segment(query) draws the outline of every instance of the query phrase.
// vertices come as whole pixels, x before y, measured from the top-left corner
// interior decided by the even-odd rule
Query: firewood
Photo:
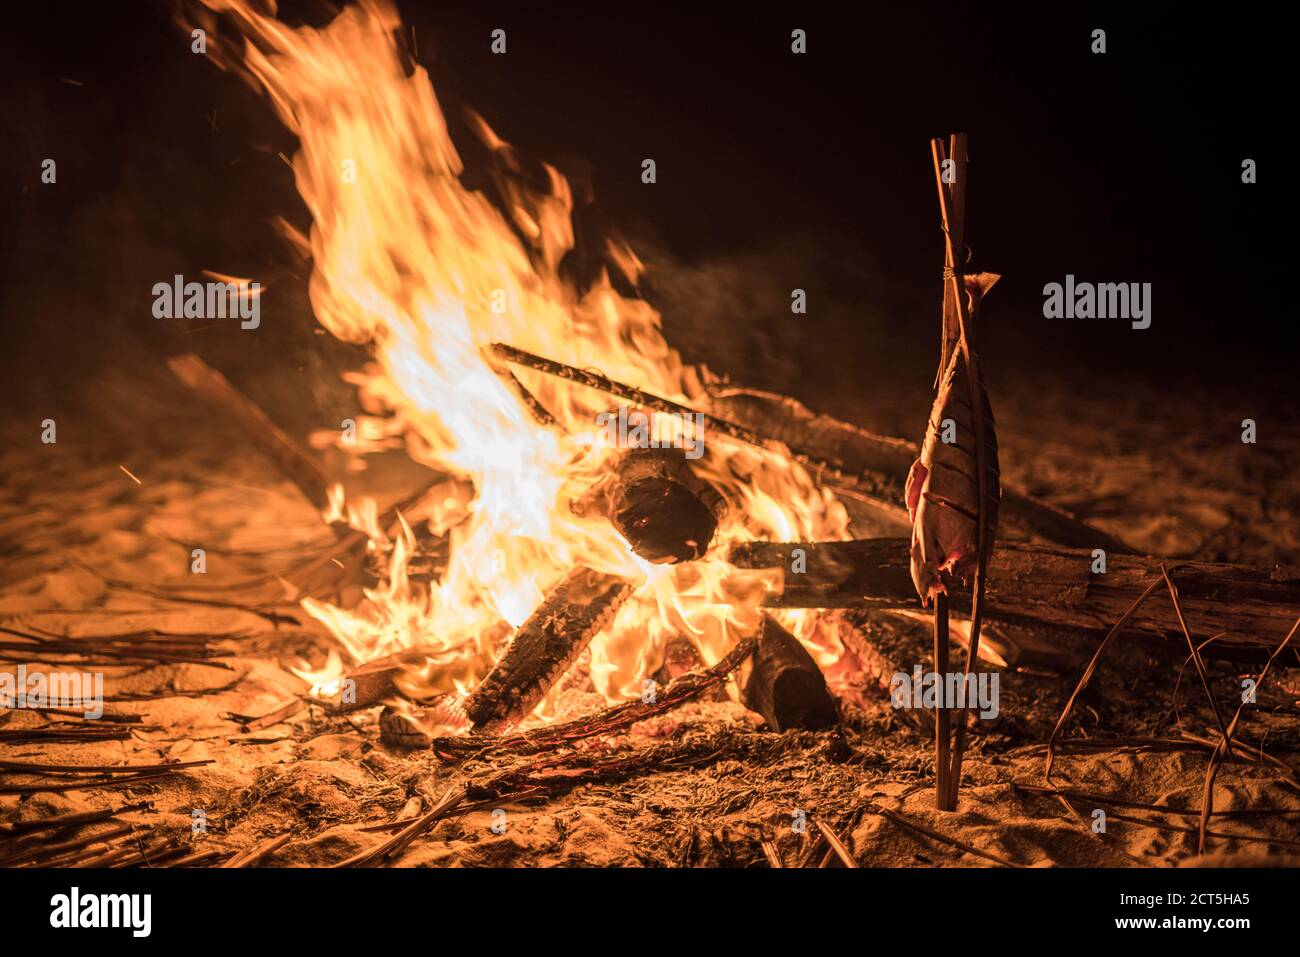
[[[930,628],[921,621],[908,616],[876,614],[858,616],[864,620],[850,620],[852,626],[840,634],[846,648],[858,661],[861,683],[874,686],[876,695],[888,699],[891,694],[894,675],[909,672],[913,663],[924,660],[924,653],[932,637]],[[934,738],[937,732],[934,711],[915,708],[893,709],[894,716],[911,724],[924,736]]]
[[[516,721],[528,715],[557,679],[573,662],[596,634],[611,621],[619,606],[632,590],[632,583],[620,577],[580,567],[570,572],[550,593],[543,603],[514,635],[505,653],[466,701],[465,711],[477,731],[495,724]]]
[[[708,546],[726,505],[715,488],[693,475],[679,450],[637,449],[624,454],[608,480],[599,484],[581,508],[605,515],[619,528],[635,551],[647,560],[669,562],[697,558]],[[571,663],[604,623],[585,616],[581,603],[585,589],[611,598],[614,610],[625,595],[614,598],[609,593],[620,580],[610,576],[597,576],[582,569],[563,582],[513,639],[500,664],[518,672],[515,679],[489,676],[470,700],[487,715],[489,696],[506,693],[514,680],[535,685],[528,695],[536,703],[565,669],[550,671],[542,661],[530,661],[532,654],[563,653]],[[395,697],[407,697],[396,684],[398,677],[423,663],[425,651],[417,647],[365,663],[351,671],[332,702],[337,711],[345,712],[373,707]],[[417,747],[405,723],[391,716],[385,721],[395,742]],[[568,603],[563,596],[573,591],[577,603]]]
[[[631,449],[620,458],[618,466],[605,481],[598,483],[582,510],[595,509],[607,516],[623,535],[637,554],[651,562],[670,563],[696,560],[704,554],[726,509],[726,502],[714,486],[694,474],[680,449]]]
[[[327,507],[327,480],[319,463],[272,421],[262,409],[236,389],[226,377],[192,353],[170,357],[166,362],[175,376],[194,393],[214,407],[217,414],[228,418],[245,432],[255,447],[270,459],[285,476],[291,480],[319,510]]]
[[[898,504],[910,467],[919,454],[919,445],[909,440],[879,435],[826,415],[814,413],[796,399],[760,390],[732,388],[711,397],[709,408],[720,416],[801,451],[815,478],[842,496],[868,507],[873,516],[887,524],[896,524],[900,532],[909,526],[905,510]],[[1017,521],[1052,542],[1069,547],[1099,547],[1114,553],[1132,551],[1123,542],[1061,509],[1004,484],[1002,502],[1003,515]]]
[[[652,679],[662,686],[702,666],[700,655],[694,643],[682,636],[675,636],[668,639],[665,645],[662,665],[651,675]]]
[[[381,711],[379,721],[382,742],[403,749],[427,749],[438,731],[461,733],[470,730],[470,722],[464,713],[461,701],[457,695],[447,693],[421,699],[415,704],[392,702]]]
[[[636,701],[626,702],[570,721],[494,738],[476,737],[441,737],[433,740],[433,749],[440,758],[448,760],[493,749],[527,752],[569,746],[576,742],[593,736],[615,734],[626,730],[636,723],[673,709],[719,686],[753,654],[758,639],[745,638],[714,666],[686,672],[658,692],[653,701]]]
[[[997,543],[990,558],[986,615],[1003,621],[1041,624],[1105,633],[1161,571],[1159,558],[1109,554],[1105,573],[1093,574],[1093,552],[1019,543]],[[737,566],[751,568],[778,567],[787,568],[783,593],[769,596],[770,607],[845,608],[914,608],[919,605],[909,573],[908,541],[902,537],[808,544],[755,542],[733,546],[729,558]],[[1219,636],[1201,651],[1207,656],[1259,661],[1280,641],[1300,613],[1300,577],[1248,566],[1203,562],[1169,562],[1170,573],[1178,586],[1191,635],[1199,640]],[[1174,609],[1167,600],[1151,600],[1134,615],[1130,626],[1141,632],[1166,637],[1183,635]],[[789,570],[799,548],[808,565],[801,574]],[[969,610],[969,597],[953,595],[953,608]]]
[[[710,397],[704,419],[707,430],[762,448],[771,448],[776,441],[786,446],[792,458],[806,467],[821,483],[901,522],[907,521],[896,501],[919,450],[915,442],[881,436],[823,415],[815,415],[796,400],[770,393],[732,388]],[[1110,552],[1131,551],[1124,543],[1059,508],[1017,490],[1003,488],[1002,508],[1051,541],[1074,547],[1101,547]],[[641,408],[672,414],[693,415],[700,411],[662,398],[588,370],[580,369],[498,343],[488,349],[498,361],[517,364],[628,400]]]
[[[409,750],[421,750],[429,747],[432,739],[409,715],[391,706],[385,706],[380,714],[379,723],[381,741],[391,746]]]
[[[512,723],[524,718],[613,616],[634,587],[632,582],[621,577],[580,567],[571,571],[516,633],[502,657],[466,701],[465,712],[476,730]],[[699,557],[707,549],[725,507],[721,494],[693,474],[680,449],[633,449],[622,456],[616,468],[579,507],[608,516],[640,556],[654,562],[670,563]]]
[[[404,673],[423,665],[428,655],[435,654],[435,649],[421,646],[414,647],[369,661],[350,670],[341,684],[338,691],[330,700],[334,713],[345,713],[377,706],[390,699],[403,696],[395,682]]]
[[[781,732],[794,728],[815,730],[830,727],[838,722],[838,711],[819,668],[802,644],[770,616],[765,616],[750,672],[742,693],[742,699],[746,706],[762,715],[772,731]]]

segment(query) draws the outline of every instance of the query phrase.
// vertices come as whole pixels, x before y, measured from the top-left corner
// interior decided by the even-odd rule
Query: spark
[[[142,481],[138,478],[129,470],[123,465],[118,465],[121,470],[138,485],[142,485]]]

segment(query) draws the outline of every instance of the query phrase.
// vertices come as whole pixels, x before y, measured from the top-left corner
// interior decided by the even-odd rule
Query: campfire
[[[307,473],[304,490],[348,544],[346,566],[327,587],[306,587],[302,607],[337,638],[339,654],[299,670],[322,698],[344,706],[366,706],[398,688],[399,727],[415,726],[432,735],[500,727],[555,714],[554,688],[581,655],[594,690],[612,704],[643,694],[671,639],[682,639],[702,663],[713,664],[763,626],[811,678],[841,657],[836,628],[813,614],[763,611],[763,597],[777,589],[778,574],[729,561],[731,545],[762,541],[848,539],[848,511],[813,475],[829,463],[797,455],[743,424],[700,410],[718,390],[709,370],[685,364],[662,334],[659,314],[634,291],[641,266],[631,248],[610,238],[601,275],[581,290],[559,268],[574,244],[570,187],[553,168],[529,165],[479,117],[471,125],[488,152],[492,190],[474,192],[461,184],[463,167],[424,72],[406,75],[394,37],[402,26],[386,8],[363,5],[347,9],[325,31],[293,31],[249,8],[230,13],[241,33],[226,64],[265,92],[302,145],[296,164],[299,187],[317,225],[294,240],[311,251],[313,309],[332,335],[371,346],[374,359],[352,378],[369,413],[341,432],[314,436],[355,457],[396,446],[437,474],[424,494],[382,516],[373,501],[347,502],[341,488]],[[173,370],[206,395],[229,394],[219,375],[188,355],[172,362]],[[350,569],[371,576],[363,601],[346,608],[317,597],[339,587]],[[823,700],[790,704],[829,718],[824,689],[800,686],[800,695],[821,689]],[[436,578],[413,586],[412,567],[426,562]],[[392,681],[376,680],[377,660],[391,662]],[[362,695],[348,667],[364,666]],[[417,713],[405,701],[436,702]],[[294,450],[289,461],[310,461],[310,454]]]
[[[1011,479],[1016,452],[999,447],[996,385],[982,373],[984,313],[997,308],[998,276],[974,262],[968,218],[969,142],[960,132],[917,145],[917,165],[931,165],[939,203],[916,211],[935,220],[936,313],[915,335],[940,342],[931,408],[917,407],[912,438],[885,436],[690,361],[670,342],[635,249],[614,231],[594,242],[575,225],[575,187],[471,111],[449,118],[395,8],[382,0],[347,5],[322,27],[291,26],[253,0],[205,0],[176,14],[215,65],[253,88],[299,145],[287,162],[311,225],[276,218],[276,231],[304,265],[317,329],[360,356],[345,376],[360,411],[300,436],[199,347],[166,358],[167,386],[242,437],[238,449],[298,499],[287,560],[224,562],[222,545],[186,539],[187,574],[156,581],[81,568],[100,605],[80,611],[15,606],[2,615],[6,660],[25,669],[1,689],[13,719],[0,732],[7,755],[0,857],[11,866],[554,863],[773,866],[1131,864],[1144,838],[1107,842],[1096,813],[1135,834],[1181,835],[1183,855],[1293,852],[1297,732],[1286,670],[1299,666],[1300,580],[1292,568],[1153,556]],[[259,303],[278,288],[211,271],[200,311],[230,291],[230,319],[255,329]],[[1103,768],[1114,758],[1139,777],[1158,765],[1162,794],[1109,790]],[[90,692],[43,675],[70,671],[99,678],[98,715],[79,706]],[[160,322],[190,316],[185,277],[175,277]],[[1151,693],[1141,709],[1115,706],[1116,688],[1140,683]],[[94,614],[125,598],[132,625],[110,629]],[[545,838],[546,815],[559,813],[578,842]],[[224,674],[219,684],[176,685],[202,668]],[[472,132],[473,176],[452,127]],[[618,821],[644,829],[644,841],[620,839]],[[263,746],[285,760],[243,766]],[[120,481],[151,482],[122,463]],[[165,672],[165,688],[135,683]]]

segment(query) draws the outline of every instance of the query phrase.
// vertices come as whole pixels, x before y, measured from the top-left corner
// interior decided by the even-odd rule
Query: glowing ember
[[[732,542],[757,538],[784,541],[847,538],[845,510],[792,461],[709,433],[692,467],[732,503],[707,556],[681,565],[653,565],[639,558],[605,517],[578,515],[573,508],[609,470],[618,451],[603,441],[600,416],[616,406],[608,396],[559,379],[513,370],[563,428],[544,428],[482,350],[496,341],[633,384],[686,405],[703,398],[708,371],[686,365],[663,338],[659,315],[647,302],[620,297],[605,276],[581,294],[557,270],[573,243],[570,187],[550,166],[544,192],[525,185],[512,149],[475,117],[476,134],[491,148],[510,221],[488,199],[460,184],[462,167],[425,69],[405,70],[396,39],[401,25],[389,3],[373,0],[348,8],[324,29],[292,29],[243,2],[206,1],[212,9],[231,13],[249,39],[239,68],[261,87],[301,145],[292,162],[296,184],[313,217],[311,299],[317,319],[338,339],[372,345],[374,360],[351,377],[370,416],[359,419],[357,441],[343,450],[362,454],[402,442],[411,458],[455,478],[426,498],[432,528],[449,534],[450,558],[444,575],[429,588],[412,585],[404,571],[414,538],[407,527],[389,544],[371,501],[353,508],[336,491],[328,513],[368,532],[375,548],[392,548],[389,580],[352,611],[308,599],[304,608],[328,627],[350,659],[364,660],[416,645],[434,648],[418,679],[423,691],[467,691],[486,673],[508,626],[519,626],[570,568],[580,565],[637,581],[635,592],[591,647],[591,678],[610,701],[641,694],[640,681],[660,663],[667,638],[686,634],[710,665],[759,624],[761,599],[777,580],[768,573],[736,569],[717,556]],[[781,616],[824,665],[839,658],[839,641],[807,612]],[[322,687],[341,676],[344,661],[333,654],[324,666],[302,675]],[[610,248],[609,257],[632,283],[641,267],[631,249]]]

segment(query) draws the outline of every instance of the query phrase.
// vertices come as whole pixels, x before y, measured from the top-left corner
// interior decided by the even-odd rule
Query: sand
[[[308,615],[278,625],[242,610],[164,602],[122,583],[188,585],[193,543],[207,549],[206,586],[248,578],[320,550],[331,536],[296,489],[160,374],[156,382],[101,381],[95,386],[120,399],[111,418],[87,408],[64,418],[56,445],[41,445],[36,429],[16,429],[0,455],[0,626],[74,636],[151,629],[215,635],[222,667],[190,664],[105,669],[109,712],[140,717],[125,740],[46,743],[0,739],[0,760],[53,764],[116,765],[208,760],[212,763],[132,786],[0,796],[0,823],[146,802],[118,819],[192,851],[239,852],[286,833],[290,839],[261,863],[270,866],[326,866],[379,843],[386,834],[364,828],[426,810],[451,788],[537,756],[503,755],[455,764],[381,743],[376,709],[341,716],[314,702],[251,732],[236,718],[268,715],[304,696],[308,687],[289,670],[305,659],[321,662],[332,644]],[[831,676],[845,716],[837,731],[770,733],[756,716],[729,699],[697,701],[633,727],[630,733],[582,744],[583,760],[657,746],[711,757],[695,766],[640,774],[452,815],[415,842],[394,862],[402,866],[768,866],[762,842],[769,841],[786,864],[836,862],[819,843],[816,819],[830,825],[862,867],[1292,864],[1300,848],[1300,792],[1293,776],[1261,762],[1225,766],[1217,777],[1211,826],[1212,836],[1199,857],[1197,827],[1207,750],[1137,746],[1061,756],[1055,782],[1076,792],[1075,813],[1042,793],[1045,742],[1077,675],[1002,674],[1000,715],[976,727],[956,813],[934,810],[931,742],[850,659]],[[1029,400],[1004,386],[999,407],[1005,476],[1154,554],[1294,564],[1300,551],[1300,487],[1276,479],[1300,466],[1300,444],[1270,443],[1266,454],[1222,442],[1237,412],[1225,409],[1216,431],[1181,431],[1166,418],[1140,415],[1141,395],[1129,396],[1133,417],[1039,385]],[[1215,722],[1190,669],[1121,642],[1080,702],[1068,738],[1215,739]],[[1242,740],[1293,766],[1300,738],[1295,675],[1280,671],[1243,724]],[[891,652],[906,669],[929,654],[916,625],[895,617],[875,623],[892,636]],[[414,472],[391,464],[363,477],[387,501],[413,486]],[[600,705],[580,673],[567,683],[560,710],[574,715]],[[0,733],[47,727],[58,717],[16,709],[0,713]],[[1225,703],[1240,685],[1237,670],[1213,664],[1211,682]],[[1076,662],[1091,653],[1095,638],[1071,642]],[[31,783],[31,776],[5,772],[8,784]]]

